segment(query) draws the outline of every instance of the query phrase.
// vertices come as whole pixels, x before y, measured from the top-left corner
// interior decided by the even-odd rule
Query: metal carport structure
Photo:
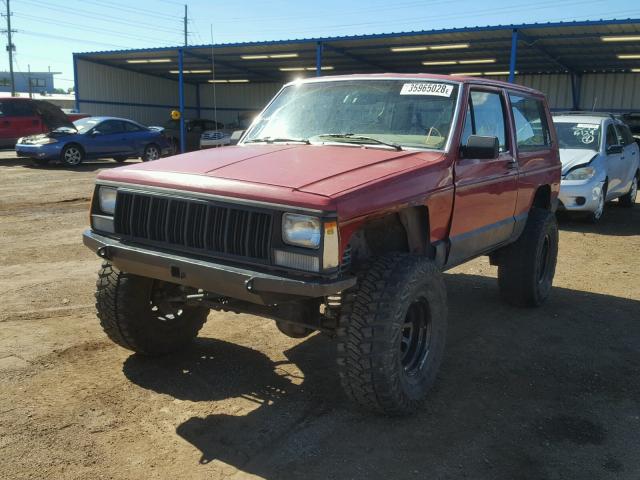
[[[168,117],[168,111],[178,108],[182,118],[201,115],[204,111],[232,124],[242,112],[254,112],[260,109],[283,83],[296,77],[312,75],[385,72],[463,74],[505,79],[545,91],[553,108],[624,111],[640,110],[640,19],[623,19],[457,28],[426,31],[335,37],[78,53],[73,56],[77,108],[82,111],[127,116],[149,123]]]

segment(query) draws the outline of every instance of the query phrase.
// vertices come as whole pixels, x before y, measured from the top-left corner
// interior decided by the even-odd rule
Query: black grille
[[[163,245],[180,250],[197,251],[207,254],[240,256],[268,261],[271,242],[272,214],[263,212],[216,204],[205,201],[151,195],[134,192],[118,191],[115,215],[115,232],[125,237],[129,237],[139,242]]]

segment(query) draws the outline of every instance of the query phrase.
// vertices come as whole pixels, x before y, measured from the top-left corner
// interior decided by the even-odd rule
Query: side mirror
[[[623,152],[623,146],[619,144],[615,145],[611,145],[607,147],[607,154],[618,154]]]
[[[468,139],[467,144],[462,147],[462,154],[464,158],[483,159],[496,159],[499,155],[499,141],[497,137],[493,136],[487,136],[471,135]]]

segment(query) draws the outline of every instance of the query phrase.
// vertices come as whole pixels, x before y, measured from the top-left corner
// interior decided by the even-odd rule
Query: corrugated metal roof
[[[640,59],[620,59],[617,54],[640,54],[640,41],[626,42],[604,42],[601,36],[640,35],[640,19],[609,20],[481,26],[421,31],[253,42],[234,43],[76,53],[74,57],[98,63],[167,78],[176,78],[178,52],[181,47],[184,52],[184,69],[200,71],[185,74],[185,81],[192,83],[206,83],[212,76],[212,53],[215,58],[215,76],[220,79],[247,79],[253,82],[285,81],[294,76],[315,75],[317,44],[323,45],[322,61],[327,73],[336,74],[381,72],[428,72],[432,73],[501,72],[508,70],[511,46],[512,31],[517,30],[519,34],[517,68],[519,74],[535,73],[592,72],[628,72],[633,68],[640,68]],[[396,52],[391,48],[427,46],[426,50]],[[126,60],[167,59],[166,63],[130,63]],[[468,44],[468,48],[436,48],[452,44]],[[275,58],[254,58],[273,54]],[[281,56],[288,53],[297,55],[289,58]],[[248,55],[255,57],[250,59],[241,58]],[[489,63],[480,63],[476,60],[484,60]]]

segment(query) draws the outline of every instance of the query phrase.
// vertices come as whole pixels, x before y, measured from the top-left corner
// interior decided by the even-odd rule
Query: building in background
[[[54,89],[54,75],[61,73],[48,71],[46,72],[14,72],[15,84],[15,92],[49,93],[53,93]],[[0,92],[11,92],[11,79],[9,71],[0,72]]]

